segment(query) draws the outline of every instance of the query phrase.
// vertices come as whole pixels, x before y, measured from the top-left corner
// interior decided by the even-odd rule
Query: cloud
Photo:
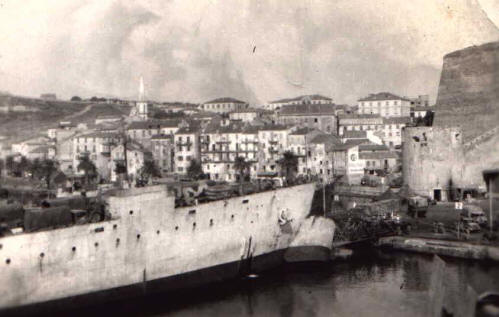
[[[497,39],[499,32],[483,11],[480,4],[491,5],[489,0],[456,0],[402,2],[395,0],[373,1],[350,0],[320,1],[249,0],[233,2],[157,0],[129,1],[96,0],[92,1],[23,1],[7,0],[0,12],[0,89],[27,95],[54,92],[67,98],[73,95],[90,96],[96,94],[136,98],[138,78],[144,75],[147,97],[159,100],[182,100],[200,102],[216,97],[231,96],[255,103],[307,93],[321,93],[331,96],[338,102],[352,103],[358,98],[371,92],[386,91],[409,95],[428,93],[435,97],[443,55],[456,49]]]

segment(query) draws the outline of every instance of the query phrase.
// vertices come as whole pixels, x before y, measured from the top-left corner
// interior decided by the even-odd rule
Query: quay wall
[[[135,195],[109,198],[108,202],[113,219],[108,221],[28,234],[22,234],[0,238],[0,309],[36,303],[120,287],[140,283],[245,259],[287,248],[299,230],[310,209],[314,190],[314,183],[297,186],[285,188],[188,207],[174,208],[174,198],[168,196],[166,190],[153,190]],[[291,220],[285,227],[279,224],[279,217]]]

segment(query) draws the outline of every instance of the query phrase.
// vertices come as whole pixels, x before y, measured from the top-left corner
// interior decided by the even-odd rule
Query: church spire
[[[139,101],[144,101],[144,85],[143,78],[141,75],[140,79],[139,92]]]

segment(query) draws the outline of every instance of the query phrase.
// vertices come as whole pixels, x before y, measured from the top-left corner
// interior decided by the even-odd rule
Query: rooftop
[[[389,100],[402,100],[411,101],[407,98],[398,96],[394,94],[387,92],[379,92],[381,93],[371,94],[367,97],[362,98],[357,101],[370,101]]]
[[[319,115],[323,114],[330,115],[330,114],[334,115],[338,109],[338,105],[332,104],[308,104],[290,105],[285,107],[280,111],[279,115],[304,115],[302,114],[311,115]]]
[[[368,144],[363,144],[359,145],[359,151],[389,151],[389,148],[385,145],[376,144],[371,142]]]
[[[162,134],[156,134],[152,136],[151,139],[154,140],[168,139],[172,140],[173,139],[172,135]]]
[[[204,103],[206,104],[210,104],[227,103],[236,103],[245,104],[247,103],[240,100],[234,98],[228,97],[224,97],[222,98],[218,98]]]
[[[343,134],[342,138],[349,139],[363,139],[367,138],[367,131],[360,131],[350,130],[352,131],[347,130],[343,132]]]
[[[398,124],[409,123],[411,122],[411,118],[409,117],[390,117],[388,118],[383,118],[383,123],[386,124]]]
[[[343,119],[369,119],[382,118],[377,114],[339,114],[338,116],[340,120]]]
[[[306,127],[302,128],[300,128],[295,131],[289,134],[292,135],[305,135],[313,131],[317,130],[317,129]]]
[[[131,122],[129,126],[128,125],[128,130],[144,130],[156,128],[173,127],[178,127],[180,120],[149,120],[147,121],[137,121]]]

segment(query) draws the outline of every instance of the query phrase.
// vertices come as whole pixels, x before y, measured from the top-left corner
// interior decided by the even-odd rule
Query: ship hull
[[[265,270],[282,264],[284,251],[291,246],[301,246],[301,244],[292,244],[301,229],[310,209],[315,184],[306,184],[188,207],[174,208],[174,197],[168,196],[165,189],[160,187],[136,189],[109,198],[108,203],[113,220],[97,223],[6,237],[0,240],[0,310],[56,301],[67,298],[76,298],[102,292],[112,294],[116,290],[122,290],[123,296],[136,289],[144,293],[153,292],[156,288],[168,290],[195,286]]]
[[[85,308],[103,304],[119,304],[129,299],[162,294],[160,295],[165,297],[165,306],[173,303],[168,300],[174,299],[173,292],[176,295],[202,287],[213,285],[223,282],[244,278],[251,274],[261,273],[267,270],[271,270],[284,264],[284,255],[287,250],[277,250],[266,254],[257,256],[249,261],[237,261],[214,266],[186,273],[135,284],[109,289],[38,303],[17,307],[0,310],[0,315],[6,316],[44,315],[50,313],[62,313],[72,311],[79,308]],[[111,305],[108,307],[111,309],[115,306]]]

